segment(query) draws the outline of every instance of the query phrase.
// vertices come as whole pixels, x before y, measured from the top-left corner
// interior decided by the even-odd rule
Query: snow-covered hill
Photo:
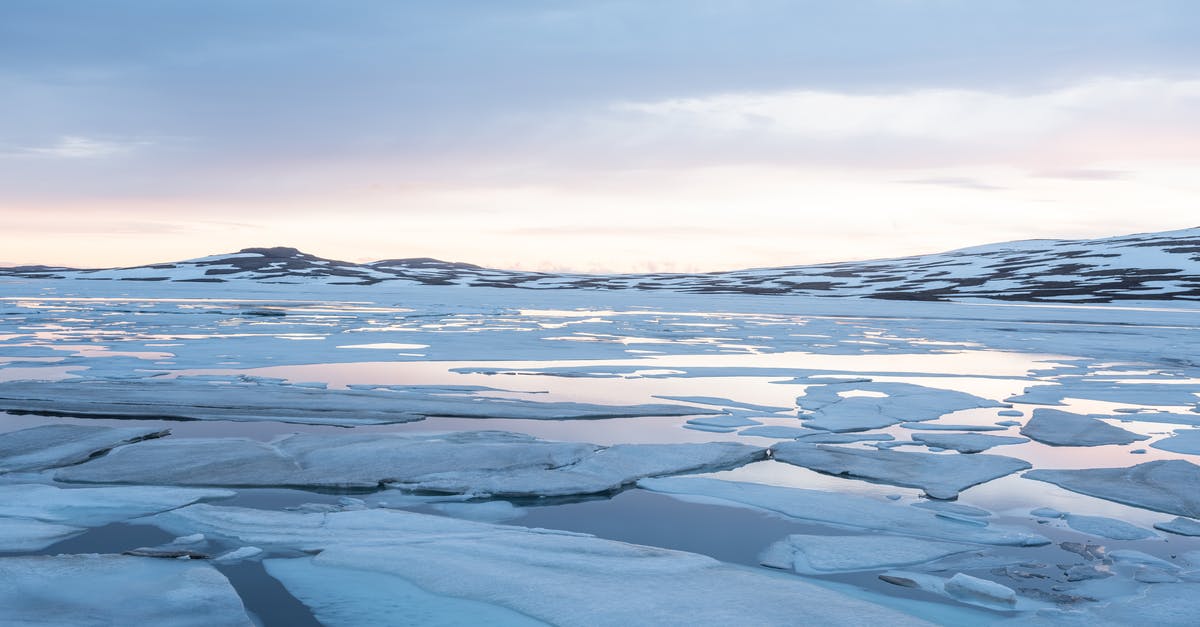
[[[291,248],[250,248],[231,254],[130,268],[87,270],[40,266],[0,268],[0,276],[47,279],[198,282],[215,283],[246,280],[275,283],[372,285],[385,282],[537,289],[626,289],[718,293],[787,294],[864,297],[909,300],[941,300],[975,298],[1040,302],[1107,302],[1115,300],[1200,300],[1200,232],[1200,228],[1090,240],[1032,240],[994,244],[914,257],[694,274],[635,274],[601,275],[542,273],[492,269],[425,258],[397,259],[361,264],[320,258]]]

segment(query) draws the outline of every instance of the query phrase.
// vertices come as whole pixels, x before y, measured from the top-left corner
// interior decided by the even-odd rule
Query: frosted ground
[[[0,288],[0,623],[101,616],[116,624],[690,624],[921,624],[1193,624],[1200,599],[1200,310],[1166,303],[1085,306],[915,302],[775,296],[497,289],[453,286],[133,283],[13,278]]]

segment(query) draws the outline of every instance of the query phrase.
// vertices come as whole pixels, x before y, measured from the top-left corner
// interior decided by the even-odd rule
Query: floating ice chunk
[[[1005,427],[1018,426],[1022,424],[1018,421],[1012,420],[1005,420],[1003,421],[999,421],[995,423],[998,426]]]
[[[1157,536],[1153,532],[1120,520],[1105,517],[1070,514],[1066,514],[1065,518],[1067,523],[1072,529],[1093,535],[1119,540],[1138,540]]]
[[[794,625],[797,615],[820,624],[916,624],[921,622],[905,614],[804,582],[796,577],[722,563],[706,556],[601,539],[582,534],[488,524],[413,513],[380,509],[322,514],[306,514],[199,505],[163,513],[146,521],[175,532],[198,531],[253,545],[320,551],[318,556],[296,560],[267,560],[266,569],[330,625],[379,624],[394,616],[446,621],[465,615],[500,624],[515,624],[521,616],[556,625],[614,625],[679,623],[724,625],[744,622],[747,608],[754,608],[756,624]],[[393,597],[390,586],[400,581],[416,587],[401,586]],[[400,603],[405,601],[416,614],[408,614]]]
[[[1200,536],[1200,521],[1187,518],[1178,517],[1170,521],[1160,522],[1154,524],[1154,528],[1164,531],[1179,535],[1192,536]]]
[[[1148,554],[1144,552],[1131,549],[1118,549],[1106,553],[1107,557],[1119,564],[1137,566],[1150,566],[1170,571],[1178,571],[1180,567],[1170,562]]]
[[[144,487],[101,487],[81,489],[65,489],[39,484],[0,485],[0,517],[20,518],[91,527],[106,524],[178,507],[206,499],[230,497],[236,493],[227,490]]]
[[[1106,423],[1091,416],[1075,414],[1062,411],[1038,408],[1020,432],[1024,435],[1043,443],[1055,446],[1096,446],[1114,444],[1127,444],[1149,438]]]
[[[878,535],[860,536],[831,536],[795,534],[771,545],[759,560],[763,565],[794,571],[800,574],[815,575],[883,569],[922,563],[976,548],[971,545],[927,540],[915,538]]]
[[[84,527],[79,527],[57,524],[22,518],[6,518],[0,517],[0,552],[14,552],[39,550],[84,531]]]
[[[492,522],[496,523],[516,519],[526,514],[524,509],[515,506],[511,503],[506,501],[487,501],[485,502],[456,502],[438,503],[431,505],[433,509],[452,517],[485,522]]]
[[[851,443],[863,441],[869,441],[890,442],[894,440],[894,436],[886,433],[838,433],[816,432],[811,435],[802,436],[796,439],[807,443],[814,444],[818,443],[839,444]]]
[[[186,560],[169,560],[113,555],[59,555],[48,556],[0,558],[0,623],[7,625],[157,625],[173,627],[207,627],[213,625],[252,626],[238,595],[225,577],[205,562]]]
[[[987,607],[1010,608],[1015,607],[1017,600],[1015,591],[1001,584],[962,573],[957,573],[944,583],[944,589],[951,597],[964,602],[980,605]]]
[[[306,605],[321,624],[331,627],[357,627],[361,625],[419,625],[435,627],[450,627],[456,625],[483,625],[503,627],[546,626],[546,623],[499,605],[459,597],[452,594],[442,595],[429,592],[401,577],[380,572],[338,567],[315,563],[313,558],[269,559],[262,562],[270,575],[284,584],[288,591]]]
[[[1030,440],[1026,438],[1019,437],[966,433],[917,433],[912,436],[912,440],[924,443],[928,446],[954,450],[963,453],[977,453],[996,446],[1020,444]]]
[[[687,423],[683,425],[684,428],[692,430],[716,433],[731,433],[737,430],[735,427],[724,427],[711,425]]]
[[[1022,477],[1055,484],[1066,489],[1088,495],[1133,506],[1194,518],[1200,517],[1200,493],[1194,487],[1200,484],[1200,467],[1183,460],[1158,460],[1123,468],[1074,469],[1060,470],[1040,469],[1027,472]]]
[[[692,419],[687,421],[688,424],[699,426],[706,426],[724,428],[734,428],[746,426],[762,425],[761,421],[755,420],[739,414],[729,414],[731,415],[710,416]]]
[[[133,428],[116,428],[67,424],[51,424],[0,434],[0,473],[20,471],[36,471],[80,463],[120,445],[165,436],[170,432],[157,429]]]
[[[794,427],[764,425],[749,427],[738,432],[738,435],[747,436],[752,436],[776,439],[795,439],[804,436],[819,433],[823,433],[814,430]]]
[[[992,455],[944,455],[886,450],[857,449],[823,445],[814,445],[799,441],[775,444],[773,454],[776,460],[835,475],[842,475],[900,486],[920,488],[931,498],[946,499],[956,498],[961,490],[1031,467],[1030,463],[1014,458]]]
[[[220,563],[232,563],[255,558],[264,552],[261,548],[249,546],[244,546],[226,553],[215,558],[214,561]]]
[[[622,444],[604,448],[592,444],[544,441],[523,434],[487,431],[437,434],[350,434],[337,436],[298,434],[270,443],[234,438],[160,440],[122,449],[89,463],[60,470],[57,479],[77,482],[176,485],[330,487],[378,488],[382,485],[441,493],[507,496],[557,496],[608,492],[644,477],[731,468],[766,457],[765,449],[738,443]]]
[[[937,431],[1001,431],[1006,430],[1003,426],[991,425],[966,425],[935,423],[910,423],[901,423],[902,428],[914,430]]]
[[[69,416],[197,420],[274,421],[314,424],[352,425],[412,422],[430,416],[559,420],[649,416],[675,416],[723,413],[718,410],[674,404],[611,405],[565,402],[545,402],[479,395],[446,395],[430,391],[401,394],[387,389],[325,390],[246,379],[234,385],[188,378],[173,379],[123,380],[91,380],[56,382],[0,382],[0,410],[43,412]]]
[[[719,397],[701,396],[687,396],[653,395],[659,399],[714,406],[729,409],[738,409],[769,413],[775,413],[794,410],[794,407],[778,406],[773,406],[749,403]]]
[[[1151,443],[1150,446],[1156,448],[1173,452],[1194,455],[1200,455],[1200,429],[1192,429],[1190,430],[1178,431],[1174,436]]]
[[[986,518],[992,516],[992,513],[984,509],[964,504],[944,501],[932,500],[913,502],[911,506],[931,510],[940,513],[947,513],[962,516],[976,518]]]
[[[1005,409],[997,412],[997,416],[1008,417],[1019,417],[1025,415],[1021,410],[1011,409]]]
[[[933,420],[955,411],[973,408],[1003,406],[994,401],[962,392],[905,383],[872,382],[868,383],[816,385],[807,388],[805,395],[797,398],[799,407],[814,413],[805,417],[805,426],[837,432],[861,431],[880,428],[903,422]],[[842,396],[851,392],[865,392],[879,394],[884,396]]]
[[[1030,511],[1031,516],[1055,519],[1065,517],[1066,513],[1056,509],[1048,507],[1039,507]]]
[[[889,571],[879,575],[879,579],[891,584],[918,589],[969,604],[992,609],[1003,610],[1018,609],[1018,598],[1013,590],[998,583],[959,573],[948,579],[934,575],[908,571]]]
[[[1200,392],[1200,387],[1186,384],[1150,382],[1128,382],[1105,380],[1092,381],[1081,378],[1073,378],[1061,383],[1033,386],[1025,389],[1023,394],[1010,397],[1005,401],[1045,405],[1063,405],[1062,400],[1066,398],[1093,400],[1134,405],[1167,406],[1195,404],[1197,398],[1195,393]]]
[[[891,533],[949,541],[999,545],[1036,546],[1048,544],[1049,540],[1039,535],[997,528],[968,525],[938,517],[935,513],[859,495],[727,481],[703,477],[667,477],[638,481],[639,487],[689,500],[746,506],[774,512],[792,518],[849,528]]]

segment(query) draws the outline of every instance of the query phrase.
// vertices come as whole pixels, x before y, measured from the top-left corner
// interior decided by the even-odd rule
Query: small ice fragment
[[[1015,606],[1017,601],[1015,591],[1001,584],[962,573],[957,573],[945,583],[945,591],[952,597],[961,601],[1005,608],[1011,608]]]
[[[253,558],[263,553],[261,548],[250,546],[244,546],[217,557],[213,561],[220,563],[231,563]]]
[[[1065,517],[1066,513],[1050,507],[1039,507],[1030,511],[1030,514],[1037,517],[1050,518],[1060,518]]]

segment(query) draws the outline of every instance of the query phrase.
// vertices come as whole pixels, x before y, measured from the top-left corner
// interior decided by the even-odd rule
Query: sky
[[[837,0],[406,1],[401,0],[3,0],[0,4],[0,263],[108,267],[184,259],[256,246],[293,246],[320,256],[353,261],[425,256],[503,268],[591,271],[705,271],[910,255],[1012,239],[1092,237],[1200,226],[1200,2],[1147,0]]]

